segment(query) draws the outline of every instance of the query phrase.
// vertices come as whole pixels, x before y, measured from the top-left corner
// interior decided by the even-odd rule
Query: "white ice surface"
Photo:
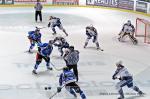
[[[0,65],[0,99],[48,99],[49,96],[55,92],[58,84],[58,77],[57,77],[60,72],[54,70],[50,72],[46,70],[44,61],[40,66],[38,70],[39,76],[34,76],[31,72],[35,63],[35,54],[28,54],[24,52],[28,50],[29,44],[27,37],[27,32],[34,29],[35,26],[47,26],[48,16],[53,15],[61,18],[65,29],[69,33],[69,37],[66,38],[68,42],[80,51],[79,74],[79,84],[86,94],[88,99],[116,99],[118,95],[111,95],[112,93],[116,93],[115,86],[117,82],[112,80],[111,77],[114,72],[115,68],[115,62],[122,59],[124,64],[134,76],[135,83],[146,93],[145,97],[137,97],[133,91],[124,87],[124,92],[132,94],[133,95],[126,95],[127,99],[150,99],[150,59],[150,45],[143,43],[143,38],[136,38],[139,40],[139,44],[135,46],[129,41],[122,43],[118,42],[117,35],[122,27],[123,23],[125,23],[128,19],[132,20],[132,23],[135,24],[135,20],[137,17],[146,19],[150,21],[150,18],[141,15],[130,13],[104,9],[80,8],[53,8],[44,8],[43,15],[43,23],[34,23],[34,8],[0,8]],[[82,49],[86,38],[85,31],[85,27],[90,24],[93,24],[97,28],[99,35],[99,39],[100,45],[104,50],[104,52],[97,51],[95,48],[95,45],[90,42],[87,49]],[[51,56],[51,61],[59,68],[65,65],[64,61],[59,57],[59,53],[55,47],[54,51]],[[41,31],[43,35],[41,41],[46,42],[50,39],[54,38],[50,29],[46,28]],[[71,99],[71,96],[64,90],[53,99]],[[43,87],[48,85],[52,86],[52,90],[48,91],[43,90]],[[57,29],[59,35],[65,36],[62,32]],[[105,95],[108,93],[110,95]],[[77,98],[80,99],[80,97]]]

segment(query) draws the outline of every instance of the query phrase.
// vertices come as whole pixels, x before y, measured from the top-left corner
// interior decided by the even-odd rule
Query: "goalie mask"
[[[131,21],[129,19],[127,22],[128,25],[131,25]]]

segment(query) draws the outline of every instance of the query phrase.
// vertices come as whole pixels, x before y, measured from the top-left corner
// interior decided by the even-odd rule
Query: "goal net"
[[[149,43],[150,45],[150,21],[143,19],[137,18],[136,21],[136,29],[135,36],[138,37],[144,37],[144,43]]]

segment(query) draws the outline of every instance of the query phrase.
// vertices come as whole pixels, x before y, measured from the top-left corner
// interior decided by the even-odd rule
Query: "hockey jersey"
[[[62,37],[56,37],[54,40],[54,45],[59,47],[62,48],[68,48],[69,46],[68,42]]]
[[[59,18],[53,17],[49,22],[48,27],[58,25],[62,24],[61,23]]]
[[[114,75],[112,76],[114,77],[118,77],[122,79],[123,80],[127,80],[128,78],[132,78],[132,76],[127,69],[128,68],[123,67],[121,68],[117,68],[117,70],[116,70]]]
[[[64,60],[65,60],[67,65],[74,65],[78,63],[79,59],[79,51],[78,50],[74,50],[74,51],[68,53],[64,56]]]
[[[86,35],[90,37],[97,36],[97,30],[93,27],[89,27],[88,25],[86,28]]]
[[[123,25],[122,31],[128,33],[132,33],[130,32],[134,33],[135,31],[135,29],[133,25],[132,24],[128,25],[127,23]]]
[[[53,49],[53,46],[49,46],[49,44],[48,43],[44,43],[42,44],[41,42],[38,46],[38,50],[41,55],[44,56],[50,56],[51,53]]]
[[[41,33],[37,34],[36,35],[35,31],[29,31],[28,34],[29,39],[35,40],[36,41],[40,41],[41,39]]]
[[[76,80],[74,73],[70,70],[66,71],[64,71],[64,72],[60,74],[59,83],[60,86],[68,84],[72,82],[75,82]]]

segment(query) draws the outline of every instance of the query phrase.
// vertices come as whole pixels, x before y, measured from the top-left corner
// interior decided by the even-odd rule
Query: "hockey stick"
[[[49,99],[52,99],[58,92],[56,92],[51,96],[50,97]]]
[[[40,27],[42,28],[36,27],[34,28],[39,29],[43,29],[47,27]]]
[[[60,93],[58,91],[56,92],[51,96],[50,97],[49,99],[51,99],[58,93]],[[61,91],[64,86],[65,88],[65,86],[64,84],[62,88],[61,86]]]
[[[55,68],[57,67],[51,62],[49,63],[58,71],[60,71],[64,68],[57,69],[59,68]]]
[[[100,48],[97,50],[103,51],[104,51],[104,50]]]

